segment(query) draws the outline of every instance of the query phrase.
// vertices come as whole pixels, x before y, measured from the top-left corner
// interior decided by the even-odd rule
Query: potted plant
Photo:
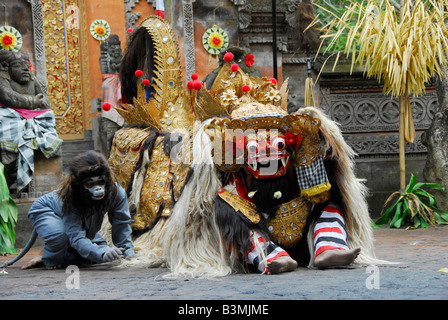
[[[417,183],[417,174],[411,174],[410,181],[403,192],[396,191],[390,195],[385,204],[384,207],[393,199],[398,197],[395,201],[381,216],[376,222],[376,225],[380,225],[390,223],[389,227],[398,228],[407,224],[411,224],[413,228],[426,228],[430,225],[441,224],[448,224],[448,212],[437,207],[437,202],[434,196],[424,189],[424,187],[440,190],[445,190],[442,186],[436,183],[425,183],[423,182]]]

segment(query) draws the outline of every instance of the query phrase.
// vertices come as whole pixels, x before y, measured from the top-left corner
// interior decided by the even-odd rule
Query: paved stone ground
[[[9,274],[0,274],[0,300],[166,300],[177,301],[176,307],[166,309],[178,313],[185,300],[196,304],[203,300],[212,301],[232,300],[247,301],[262,300],[267,302],[277,300],[448,300],[448,273],[438,272],[441,268],[448,268],[448,226],[439,226],[426,229],[411,230],[397,229],[375,229],[377,258],[399,262],[398,265],[381,266],[376,269],[369,269],[362,267],[353,267],[342,269],[315,270],[300,268],[293,272],[278,275],[238,274],[216,279],[167,280],[162,277],[169,271],[164,268],[149,269],[141,268],[120,269],[112,263],[79,268],[79,289],[69,289],[75,284],[70,278],[74,274],[64,269],[56,270],[35,269],[21,270],[21,266],[40,253],[39,249],[33,249],[20,261],[6,269]],[[0,264],[13,257],[0,257]]]

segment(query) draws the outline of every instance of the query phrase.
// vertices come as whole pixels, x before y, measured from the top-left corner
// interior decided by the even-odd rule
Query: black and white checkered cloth
[[[33,178],[34,172],[34,150],[39,149],[48,158],[54,155],[62,144],[62,140],[59,137],[56,131],[55,117],[53,111],[50,110],[31,119],[25,119],[19,113],[12,109],[7,107],[0,107],[0,148],[9,152],[18,153],[17,184],[17,189],[20,191],[30,183]]]
[[[324,164],[323,159],[320,154],[317,159],[309,165],[305,165],[301,166],[295,168],[298,179],[299,188],[303,191],[307,190],[312,192],[310,189],[314,187],[319,186],[327,182],[328,182],[328,178]]]

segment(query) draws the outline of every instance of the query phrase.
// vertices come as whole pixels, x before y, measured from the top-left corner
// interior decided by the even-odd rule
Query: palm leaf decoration
[[[384,84],[383,91],[400,99],[400,189],[404,190],[406,186],[404,140],[410,143],[414,141],[415,135],[410,102],[410,95],[418,96],[425,92],[425,85],[434,75],[441,75],[441,64],[447,64],[446,57],[448,50],[448,29],[445,23],[448,17],[448,0],[402,0],[399,14],[390,0],[346,0],[345,11],[335,11],[326,6],[315,4],[328,18],[321,29],[323,33],[321,37],[329,42],[324,52],[331,52],[332,48],[344,48],[340,51],[334,53],[336,66],[341,53],[351,57],[351,71],[358,63],[365,71],[366,76],[375,78]],[[321,22],[318,14],[309,28]]]
[[[138,85],[137,97],[133,99],[134,104],[127,104],[125,109],[115,108],[120,115],[125,118],[127,123],[131,125],[135,125],[144,124],[148,126],[156,129],[161,130],[160,120],[163,116],[156,103],[155,99],[146,100],[146,93],[143,85],[139,80]]]

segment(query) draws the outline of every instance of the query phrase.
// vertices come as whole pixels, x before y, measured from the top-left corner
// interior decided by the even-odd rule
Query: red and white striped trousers
[[[333,205],[328,205],[322,212],[316,223],[314,230],[314,255],[316,256],[326,250],[337,249],[348,250],[346,230],[345,229],[345,222],[339,210]],[[264,273],[268,263],[277,259],[282,256],[289,256],[289,254],[283,249],[254,231],[251,240],[252,246],[247,256],[248,262],[254,265],[259,271]]]

